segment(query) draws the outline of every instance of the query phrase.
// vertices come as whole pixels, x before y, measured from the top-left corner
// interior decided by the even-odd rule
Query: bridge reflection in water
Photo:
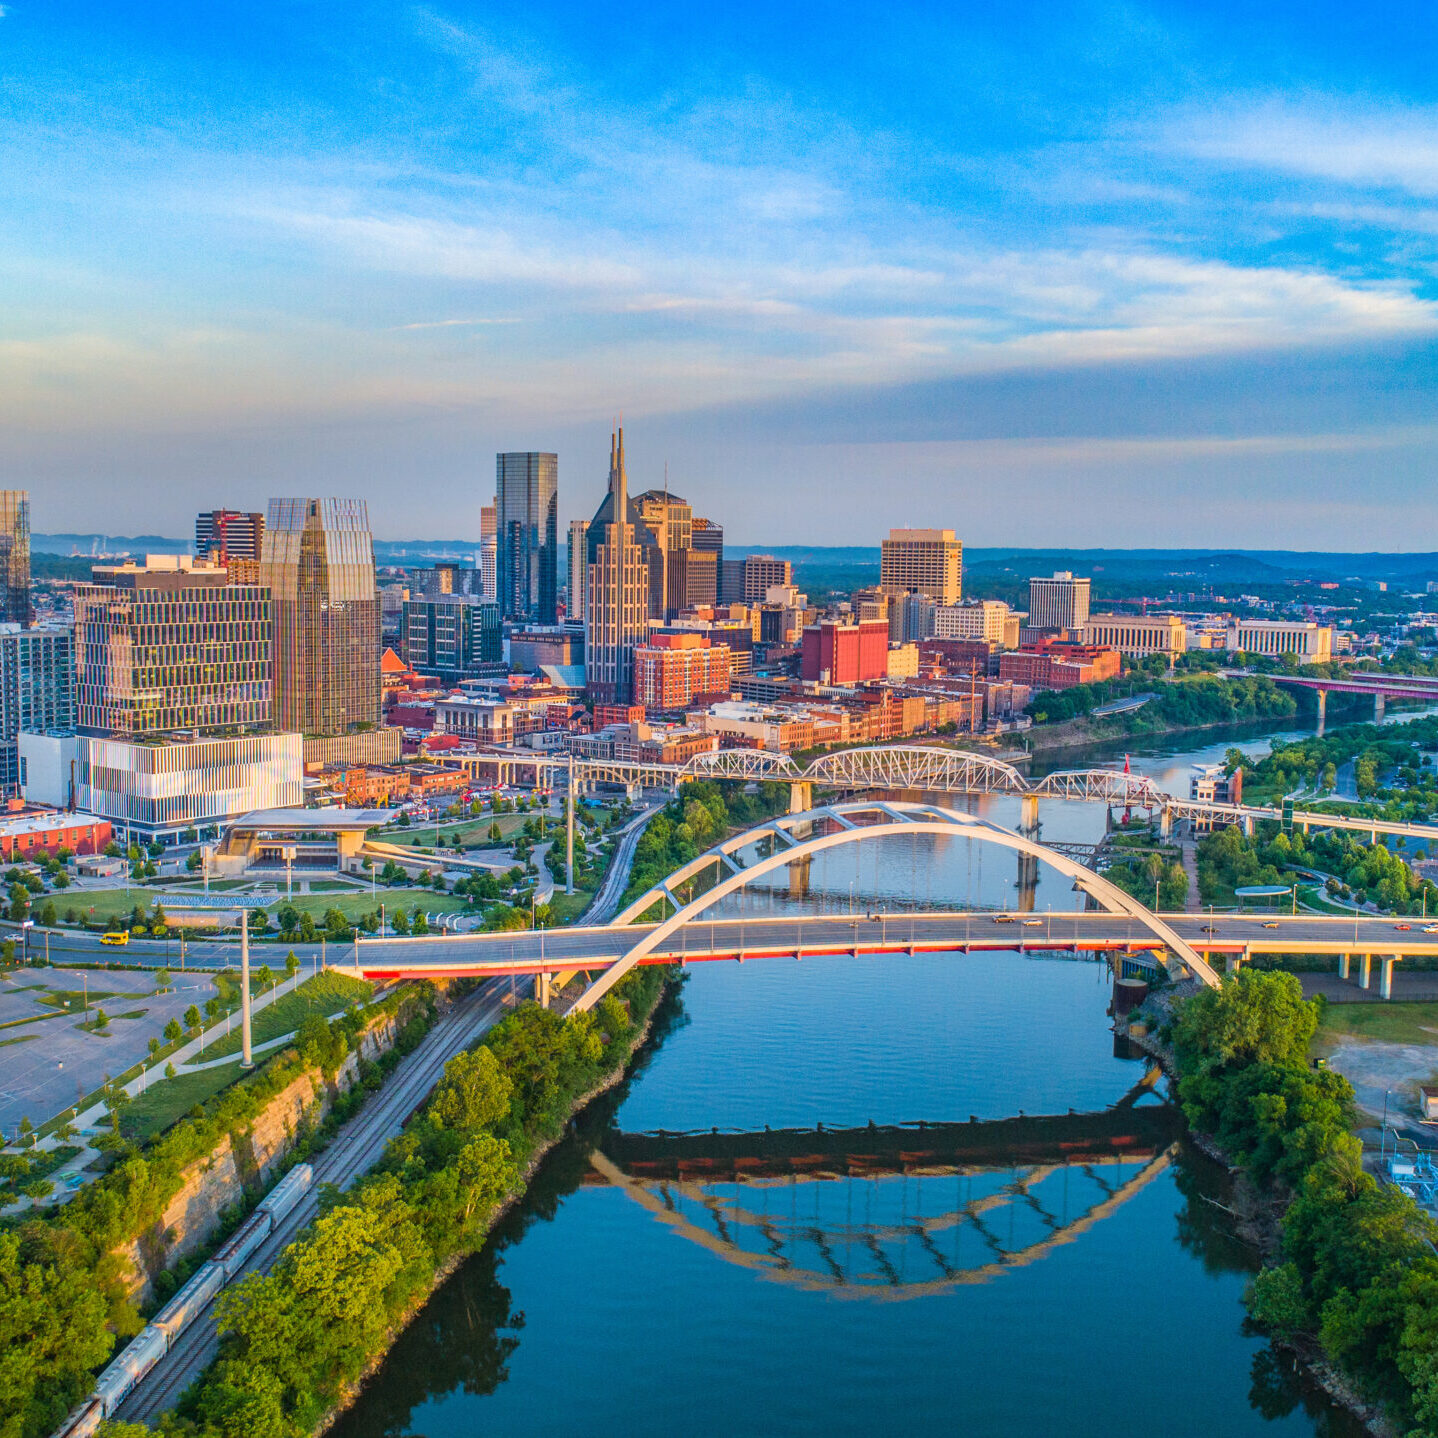
[[[1183,1127],[1177,1110],[1163,1103],[1139,1104],[1159,1076],[1152,1068],[1117,1105],[1097,1113],[864,1127],[859,1129],[769,1130],[753,1133],[609,1133],[591,1156],[586,1185],[614,1185],[676,1233],[718,1256],[775,1282],[843,1297],[889,1300],[931,1296],[957,1286],[988,1282],[1014,1268],[1034,1263],[1107,1218],[1169,1166]]]

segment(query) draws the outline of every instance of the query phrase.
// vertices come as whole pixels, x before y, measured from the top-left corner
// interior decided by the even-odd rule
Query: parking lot
[[[215,992],[211,975],[175,973],[172,989],[157,995],[153,972],[50,968],[18,969],[0,976],[0,1132],[12,1138],[22,1116],[37,1126],[101,1084],[107,1075],[118,1074],[146,1057],[150,1037],[160,1037],[166,1024],[193,1004],[201,1007]],[[110,1021],[105,1032],[88,1031],[81,1027],[86,994],[91,1016],[101,1008]]]

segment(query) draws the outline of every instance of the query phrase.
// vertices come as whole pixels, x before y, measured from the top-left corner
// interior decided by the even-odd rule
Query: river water
[[[436,1293],[334,1433],[339,1438],[571,1435],[960,1433],[1018,1438],[1107,1438],[1130,1427],[1180,1438],[1246,1434],[1355,1436],[1360,1431],[1244,1328],[1241,1296],[1255,1257],[1228,1229],[1226,1176],[1184,1143],[1142,1059],[1116,1054],[1103,965],[1000,953],[697,965],[656,1023],[656,1039],[630,1079],[587,1113],[486,1247]],[[845,847],[814,858],[807,896],[792,897],[784,879],[734,907],[1013,904],[1014,856],[964,840],[918,839]],[[1270,738],[1249,731],[1132,751],[1131,767],[1184,794],[1193,763],[1218,760],[1231,742],[1265,752]],[[1100,806],[1044,804],[1045,837],[1093,842],[1105,821]],[[1036,909],[1073,906],[1069,880],[1042,868]],[[997,822],[1016,822],[1017,800],[974,801]],[[1052,768],[1122,760],[1122,754],[1086,752]],[[961,1161],[932,1157],[946,1141],[963,1149]],[[836,1141],[825,1130],[878,1126]],[[814,1160],[838,1143],[847,1160]]]

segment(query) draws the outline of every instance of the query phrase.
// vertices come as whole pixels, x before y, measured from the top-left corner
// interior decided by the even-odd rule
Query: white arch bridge
[[[1204,983],[1217,988],[1219,976],[1193,943],[1176,932],[1168,920],[1071,857],[972,814],[929,804],[859,800],[781,816],[720,842],[636,898],[607,925],[514,935],[495,934],[355,941],[354,971],[369,977],[525,972],[541,975],[546,996],[554,974],[564,983],[577,972],[595,975],[573,1005],[573,1011],[588,1010],[636,965],[683,958],[683,941],[690,931],[715,926],[705,918],[723,899],[765,875],[832,848],[890,838],[929,835],[972,840],[1005,848],[1032,862],[1046,862],[1093,899],[1120,933],[1119,941],[1163,950]],[[944,929],[910,948],[968,949],[966,926],[951,920]],[[636,922],[658,906],[666,911],[657,923]],[[863,944],[856,933],[841,949],[857,953]],[[758,846],[763,852],[745,864],[744,852]]]
[[[693,779],[784,782],[791,786],[794,810],[809,810],[816,790],[855,792],[877,789],[934,793],[1013,795],[1025,800],[1024,829],[1031,832],[1037,821],[1037,803],[1043,799],[1089,802],[1145,809],[1158,815],[1164,832],[1176,819],[1239,825],[1251,833],[1255,821],[1281,819],[1280,811],[1257,806],[1203,801],[1168,794],[1146,776],[1105,768],[1063,769],[1032,780],[1006,761],[971,750],[891,743],[825,753],[802,766],[788,754],[752,749],[730,749],[697,755],[682,766],[502,751],[457,756],[452,762],[501,782],[530,781],[539,786],[552,786],[561,774],[571,775],[575,793],[603,783],[677,791],[682,782]],[[1332,828],[1365,832],[1376,842],[1380,833],[1438,842],[1438,826],[1396,822],[1350,814],[1296,810],[1291,821],[1302,830]]]

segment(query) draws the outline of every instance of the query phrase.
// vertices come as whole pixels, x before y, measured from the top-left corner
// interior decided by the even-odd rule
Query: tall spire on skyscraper
[[[620,523],[627,521],[627,478],[625,466],[623,429],[621,424],[617,431],[617,454],[614,477],[614,486],[616,497],[615,520]]]

